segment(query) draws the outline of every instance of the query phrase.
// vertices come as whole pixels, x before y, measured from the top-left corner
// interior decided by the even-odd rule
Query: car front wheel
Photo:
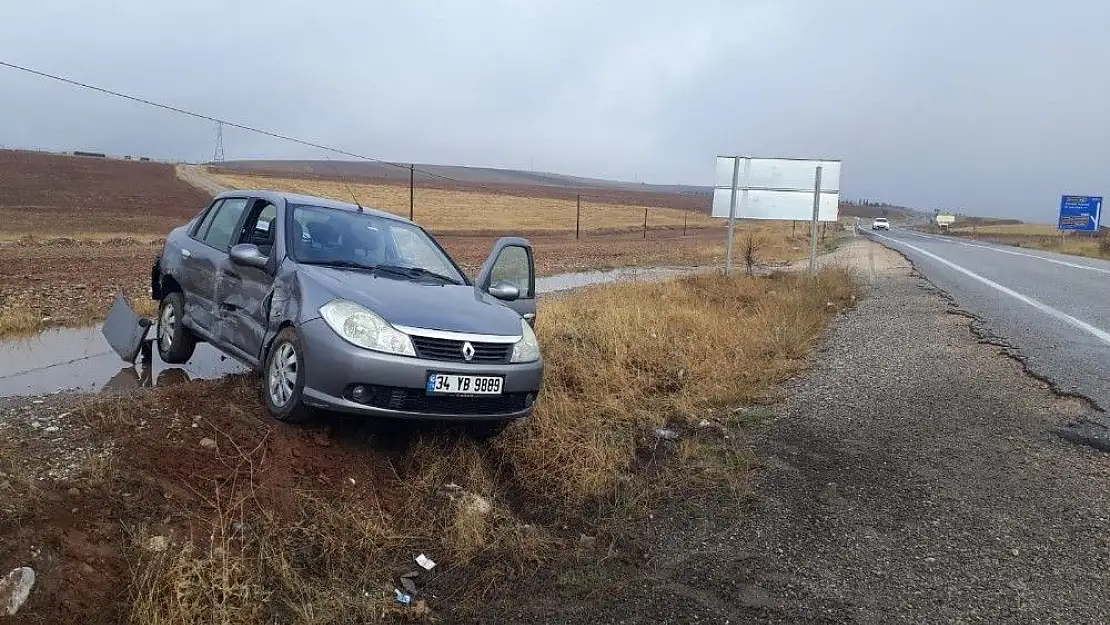
[[[282,330],[275,339],[268,353],[264,371],[263,399],[268,410],[275,419],[290,423],[300,423],[308,420],[311,415],[307,407],[303,403],[303,392],[305,380],[304,357],[301,340],[295,329],[289,327]]]
[[[190,330],[183,325],[184,299],[183,293],[176,291],[170,293],[163,298],[160,304],[157,329],[157,340],[159,356],[165,362],[171,364],[182,364],[188,361],[193,354],[196,344],[196,339]]]

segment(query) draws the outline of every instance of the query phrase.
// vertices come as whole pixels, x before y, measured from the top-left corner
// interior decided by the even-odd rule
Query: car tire
[[[183,325],[184,305],[184,294],[178,290],[166,295],[161,301],[159,309],[156,339],[159,355],[163,362],[170,364],[182,364],[187,362],[193,354],[196,346],[196,338],[190,330]]]
[[[294,328],[286,327],[275,338],[268,352],[263,371],[263,401],[268,411],[275,419],[288,423],[304,423],[312,417],[311,412],[303,403],[303,391],[305,382],[304,353],[301,339]]]

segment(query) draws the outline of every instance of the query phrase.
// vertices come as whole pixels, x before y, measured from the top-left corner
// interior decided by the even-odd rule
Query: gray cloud
[[[929,2],[773,0],[692,2],[367,2],[216,1],[166,4],[134,1],[103,3],[60,1],[0,5],[0,23],[11,26],[0,41],[0,58],[220,116],[391,160],[546,169],[571,174],[709,185],[716,153],[844,158],[842,187],[846,196],[880,198],[910,205],[1051,221],[1060,193],[1110,193],[1100,158],[1110,134],[1103,112],[1110,58],[1103,41],[1110,5],[1095,1],[1027,2],[935,0]],[[195,160],[211,157],[214,126],[0,69],[0,144],[53,149],[85,148]],[[323,156],[304,148],[228,129],[224,140],[229,158]]]

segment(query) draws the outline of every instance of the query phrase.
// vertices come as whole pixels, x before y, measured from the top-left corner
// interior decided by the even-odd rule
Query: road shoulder
[[[876,253],[885,260],[870,296],[834,325],[811,370],[788,385],[785,400],[773,408],[774,419],[752,433],[751,446],[760,464],[748,502],[737,508],[725,505],[692,511],[680,501],[649,518],[644,552],[629,550],[602,564],[594,589],[560,608],[544,605],[546,622],[708,622],[860,623],[981,621],[990,622],[1106,622],[1110,615],[1102,590],[1110,579],[1108,464],[1099,452],[1061,440],[1052,429],[1089,412],[1087,402],[1054,394],[1047,384],[1024,374],[1021,364],[971,332],[970,323],[945,297],[884,250]]]

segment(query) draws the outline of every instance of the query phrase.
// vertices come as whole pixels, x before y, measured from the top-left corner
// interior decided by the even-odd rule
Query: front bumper
[[[506,420],[530,415],[542,385],[543,362],[484,364],[449,362],[386,354],[359,348],[342,339],[320,318],[302,324],[298,329],[302,340],[305,376],[304,401],[310,406],[360,415],[432,420]],[[424,390],[428,376],[431,372],[470,375],[496,375],[504,378],[501,397],[429,397]],[[351,390],[354,385],[363,385],[370,390],[370,399],[354,401]]]

